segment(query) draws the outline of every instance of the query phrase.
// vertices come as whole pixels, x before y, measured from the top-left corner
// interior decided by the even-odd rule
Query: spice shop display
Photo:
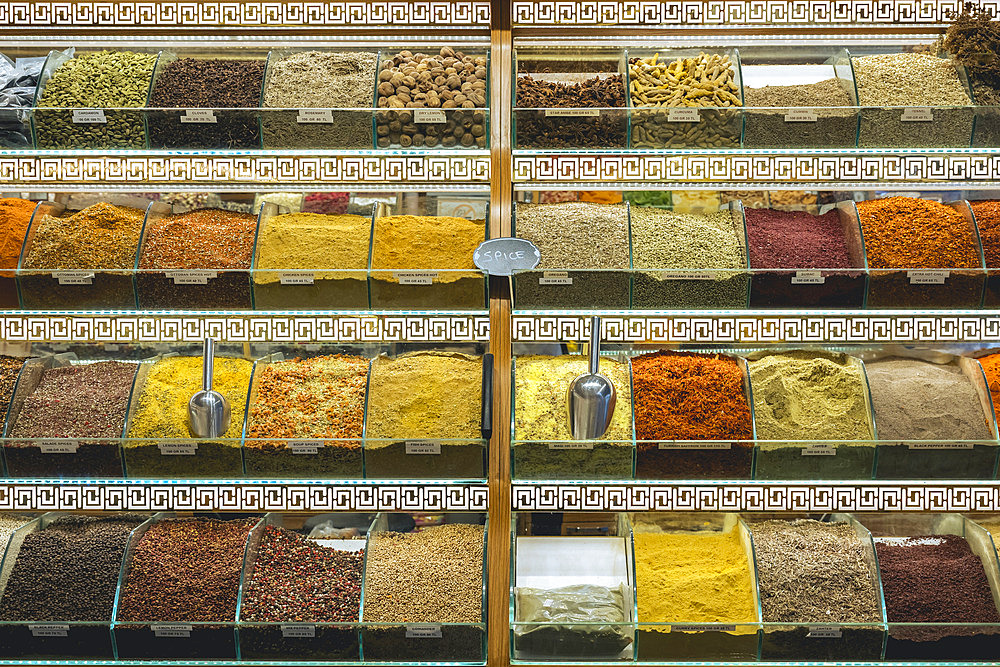
[[[862,480],[871,478],[875,455],[871,405],[864,367],[859,360],[842,353],[813,350],[754,354],[748,364],[753,399],[756,435],[758,439],[755,467],[755,479],[839,479]]]
[[[362,442],[369,360],[360,356],[328,355],[258,364],[254,374],[250,398],[244,453],[247,476],[259,478],[361,478],[363,474]]]
[[[844,521],[824,522],[804,519],[790,520],[771,519],[749,523],[753,539],[764,631],[762,637],[761,660],[879,661],[882,656],[884,629],[876,558],[870,536],[862,526]]]
[[[76,54],[72,49],[62,52],[52,51],[46,61],[41,77],[32,120],[36,149],[146,149],[145,113],[138,109],[146,104],[151,80],[159,55],[158,51],[106,50]]]
[[[489,74],[486,55],[470,53],[448,46],[442,46],[437,53],[423,53],[419,51],[382,52],[376,92],[376,111],[375,116],[376,144],[377,148],[485,148],[488,143],[487,111]]]
[[[134,363],[111,361],[80,363],[49,358],[28,360],[20,377],[5,431],[4,453],[8,474],[15,477],[28,478],[72,477],[77,478],[114,478],[123,476],[120,440],[124,433],[132,388],[138,365]]]
[[[885,357],[868,361],[866,365],[872,396],[876,429],[880,443],[876,477],[882,479],[993,479],[997,458],[996,428],[988,388],[980,365],[973,359],[930,353],[924,358]]]
[[[988,350],[983,356],[976,355],[977,359],[983,371],[989,391],[995,417],[1000,425],[1000,352],[992,350]],[[0,408],[2,408],[2,400],[0,400]]]
[[[0,309],[9,308],[16,308],[20,305],[16,281],[16,271],[24,240],[33,214],[38,202],[17,198],[0,198]]]
[[[364,541],[312,539],[303,534],[275,525],[265,525],[258,544],[251,544],[249,557],[244,574],[239,619],[240,654],[244,659],[267,660],[360,660],[358,627],[360,613],[362,578],[365,558]],[[362,547],[347,549],[348,544]]]
[[[635,475],[637,479],[750,479],[752,472],[753,448],[753,424],[748,398],[749,388],[744,361],[724,355],[660,351],[635,357],[631,360],[637,446]]]
[[[473,264],[473,252],[487,237],[485,221],[448,216],[412,215],[377,215],[374,220],[371,256],[371,306],[376,309],[406,310],[413,309],[449,309],[472,310],[483,309],[486,301],[486,278]]]
[[[257,215],[216,209],[199,209],[185,213],[171,214],[170,207],[155,202],[151,206],[140,252],[136,280],[139,307],[145,309],[177,308],[184,309],[250,309],[252,305],[250,271],[257,225]]]
[[[949,59],[925,53],[879,53],[861,56],[860,49],[851,49],[852,61],[861,113],[858,146],[862,148],[880,147],[895,148],[970,147],[975,115],[964,70]]]
[[[269,58],[263,92],[261,123],[262,144],[265,149],[367,149],[373,147],[371,106],[373,101],[378,54],[373,52],[312,50],[273,51]]]
[[[485,477],[485,442],[482,438],[482,404],[491,400],[491,396],[482,396],[483,364],[481,357],[449,352],[412,352],[395,357],[381,356],[372,361],[365,440],[365,477],[373,479],[480,479]]]
[[[919,198],[894,196],[889,198],[860,201],[856,205],[863,233],[869,271],[868,308],[913,308],[930,307],[977,308],[982,302],[984,277],[983,262],[972,214],[966,202],[957,202],[951,205]]]
[[[202,389],[203,358],[199,357],[168,356],[151,363],[142,364],[136,380],[124,449],[126,471],[129,478],[221,478],[242,476],[243,468],[240,444],[253,365],[250,360],[216,356],[214,363],[213,389],[226,397],[231,407],[231,418],[228,430],[218,439],[209,441],[192,438],[188,425],[188,402],[195,393]]]
[[[866,285],[864,245],[853,202],[845,202],[819,215],[799,210],[782,211],[766,208],[746,209],[745,214],[751,270],[750,308],[862,308],[865,300]]]
[[[709,516],[688,517],[689,521],[670,532],[648,533],[636,528],[634,534],[636,594],[638,612],[637,643],[639,663],[679,660],[716,660],[735,661],[756,659],[760,615],[750,541],[745,527],[732,516],[724,517]]]
[[[34,145],[30,125],[30,114],[28,110],[32,107],[45,59],[44,57],[20,57],[12,59],[0,54],[0,148],[30,148]]]
[[[265,204],[262,208],[252,275],[254,307],[259,310],[280,310],[290,308],[315,309],[363,309],[369,306],[367,272],[372,218],[354,215],[328,215],[316,213],[300,213],[278,214],[276,207]]]
[[[149,146],[153,148],[236,149],[260,148],[260,123],[256,109],[260,107],[266,58],[252,57],[208,59],[181,57],[164,51],[160,57],[151,87],[148,118]],[[164,109],[183,109],[183,111],[168,111]]]
[[[719,53],[707,53],[696,50],[675,50],[647,53],[642,51],[629,50],[629,78],[631,109],[631,148],[739,148],[741,144],[743,117],[738,108],[743,106],[738,56],[735,50]]]
[[[517,204],[514,211],[513,234],[534,243],[542,256],[535,270],[516,273],[514,277],[514,307],[518,309],[627,309],[629,305],[629,210],[627,204],[596,204],[584,202],[566,202],[549,204]]]
[[[554,55],[520,49],[515,54],[515,105],[513,111],[513,147],[523,149],[568,148],[626,148],[628,141],[628,121],[626,80],[620,51],[589,50],[568,52],[562,50]]]
[[[59,515],[49,513],[14,532],[4,562],[3,590],[0,594],[0,641],[4,658],[111,659],[115,657],[112,645],[110,625],[121,566],[130,535],[147,517],[133,514],[99,516]]]
[[[611,358],[601,358],[598,371],[611,381],[615,388],[617,397],[610,425],[602,438],[590,441],[573,440],[568,421],[568,388],[575,378],[588,372],[588,361],[585,356],[573,355],[554,356],[524,355],[514,359],[512,390],[512,436],[513,478],[521,479],[630,479],[633,472],[633,449],[632,402],[628,363]]]
[[[263,530],[258,519],[249,519],[167,518],[155,522],[134,534],[125,561],[117,603],[115,635],[119,659],[236,659],[235,625],[240,582],[247,542],[252,532]]]
[[[6,420],[8,413],[8,409],[16,387],[20,372],[25,362],[25,358],[5,355],[0,355],[0,414]],[[0,432],[2,432],[2,425],[0,425]]]
[[[630,644],[627,604],[623,586],[610,587],[592,584],[576,584],[547,589],[520,586],[515,589],[515,627],[514,650],[520,657],[530,657],[594,659],[602,660],[619,658]],[[587,625],[573,625],[574,622]]]
[[[991,199],[968,202],[973,212],[981,244],[984,261],[987,273],[983,302],[984,308],[995,308],[1000,306],[1000,201]]]
[[[966,2],[960,6],[947,30],[942,45],[955,61],[963,66],[967,72],[975,103],[978,107],[972,146],[979,148],[1000,146],[1000,75],[1000,66],[995,55],[1000,49],[1000,34],[994,25],[992,12],[979,3]]]
[[[749,284],[746,243],[742,205],[735,204],[714,212],[695,214],[642,206],[630,206],[632,262],[632,307],[637,309],[730,308],[746,308]]]
[[[21,257],[18,275],[22,304],[26,308],[96,308],[135,309],[135,297],[132,275],[145,217],[145,201],[138,198],[123,197],[115,202],[104,201],[71,213],[60,203],[42,202],[35,211]]]
[[[446,661],[485,662],[484,553],[486,531],[483,526],[461,523],[422,527],[418,532],[401,533],[388,531],[385,524],[377,521],[369,536],[366,554],[362,642],[365,659],[376,661]]]

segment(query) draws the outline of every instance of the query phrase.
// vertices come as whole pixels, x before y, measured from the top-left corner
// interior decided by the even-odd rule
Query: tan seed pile
[[[950,60],[927,54],[909,53],[868,55],[854,58],[853,63],[860,105],[865,106],[966,106],[971,104],[970,98],[964,89],[954,65]]]

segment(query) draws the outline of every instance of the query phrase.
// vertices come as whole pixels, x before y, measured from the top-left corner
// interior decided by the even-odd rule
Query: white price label
[[[660,273],[660,280],[712,280],[716,277],[714,273],[701,271],[665,271]]]
[[[785,123],[798,122],[815,122],[819,119],[817,113],[811,109],[788,109],[784,117]]]
[[[179,119],[183,123],[217,123],[217,118],[213,110],[201,109],[186,109]]]
[[[406,624],[406,638],[442,638],[442,633],[441,626],[436,624]]]
[[[698,441],[663,441],[658,444],[658,449],[663,450],[730,450],[732,446],[732,442]]]
[[[318,450],[324,446],[324,441],[320,440],[289,440],[286,444],[287,448],[294,454],[299,455],[313,455],[318,454]]]
[[[670,627],[671,632],[693,632],[706,631],[729,632],[735,632],[737,626],[733,625],[711,624],[672,624]]]
[[[395,272],[394,275],[400,285],[432,285],[437,276],[438,272],[422,271],[413,271],[411,272]]]
[[[334,122],[333,113],[332,109],[299,109],[297,117],[297,122],[301,124],[308,124],[312,123],[321,124],[329,124]]]
[[[573,279],[569,276],[568,272],[562,271],[543,271],[542,275],[539,279],[539,285],[573,285]]]
[[[933,121],[933,114],[930,108],[913,107],[904,109],[901,115],[901,121],[906,122],[928,122]]]
[[[76,440],[52,439],[45,439],[37,441],[41,454],[76,454],[80,443]]]
[[[681,123],[700,122],[700,111],[696,108],[669,108],[667,116],[667,122],[676,123]]]
[[[158,442],[158,446],[161,455],[179,455],[183,456],[196,455],[198,447],[197,442],[191,441],[178,441],[176,442]]]
[[[96,273],[89,271],[59,271],[52,273],[52,277],[57,279],[59,285],[92,285]]]
[[[798,270],[791,278],[791,284],[825,284],[825,277],[823,276],[821,271],[813,270]]]
[[[549,443],[549,450],[591,450],[595,447],[593,442],[580,441],[582,442],[559,442]]]
[[[120,351],[121,345],[117,344],[107,343],[103,347],[104,351],[111,352],[115,352]]]
[[[319,351],[323,348],[321,344],[313,343],[309,343],[304,345],[304,349],[308,352],[314,352]]]
[[[444,109],[430,108],[424,108],[420,109],[413,109],[413,123],[425,123],[438,124],[447,122],[447,115]]]
[[[907,271],[907,276],[909,280],[910,284],[944,284],[950,274],[949,270],[915,270],[911,271]]]
[[[57,624],[29,624],[29,629],[33,637],[68,637],[69,625]]]
[[[837,626],[810,626],[807,635],[808,638],[842,638],[842,630]]]
[[[547,117],[597,117],[601,114],[599,109],[546,109],[544,115]]]
[[[428,441],[406,441],[405,446],[406,454],[421,455],[435,455],[441,453],[441,446],[440,442]]]
[[[970,450],[974,448],[975,443],[957,442],[923,442],[919,443],[909,443],[908,448],[912,450]]]
[[[283,638],[314,638],[316,635],[316,626],[312,624],[281,624],[281,629]]]
[[[313,285],[315,280],[315,274],[312,272],[284,272],[279,275],[280,285]]]
[[[72,113],[72,122],[78,124],[101,124],[108,123],[103,109],[74,109]]]
[[[206,285],[208,280],[217,278],[218,273],[216,271],[202,270],[174,270],[165,272],[175,285]]]
[[[168,638],[186,638],[190,637],[192,629],[192,625],[188,624],[154,624],[150,626],[153,631],[155,637]]]
[[[813,444],[802,448],[801,453],[804,456],[831,456],[836,455],[836,446],[832,444]]]

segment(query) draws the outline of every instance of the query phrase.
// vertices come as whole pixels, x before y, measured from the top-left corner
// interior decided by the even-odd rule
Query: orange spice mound
[[[36,206],[36,202],[15,198],[0,198],[0,269],[16,269],[18,261],[31,216]]]
[[[942,203],[910,197],[892,197],[858,202],[857,207],[861,222],[869,267],[875,269],[930,268],[976,268],[981,267],[974,231],[961,213]]]
[[[995,353],[978,359],[983,369],[986,376],[995,412],[999,420],[1000,418],[1000,353]]]
[[[975,215],[983,248],[987,268],[1000,268],[1000,201],[990,200],[969,202]]]

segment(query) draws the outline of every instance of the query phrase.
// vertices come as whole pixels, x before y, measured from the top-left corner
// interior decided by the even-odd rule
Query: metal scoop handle
[[[205,338],[203,348],[203,391],[211,391],[213,387],[214,361],[214,342],[212,338]]]
[[[591,329],[589,353],[589,374],[594,375],[599,373],[600,346],[601,334],[601,318],[597,316],[593,316],[591,320]]]

